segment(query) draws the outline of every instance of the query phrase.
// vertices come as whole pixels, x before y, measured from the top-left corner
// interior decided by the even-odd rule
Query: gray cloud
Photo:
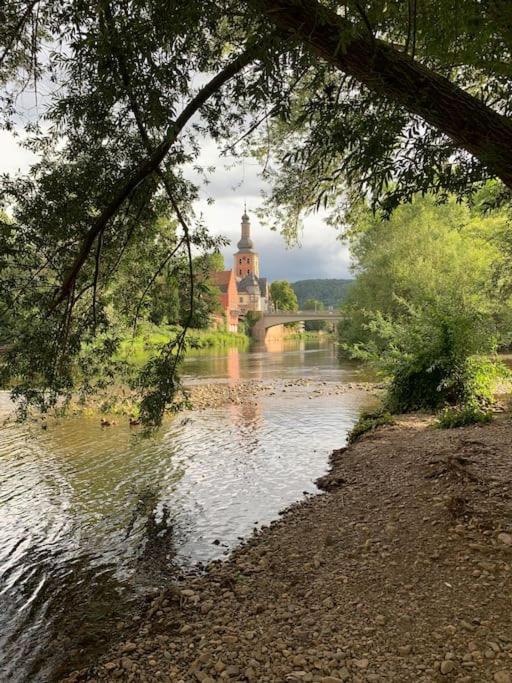
[[[240,235],[240,222],[245,200],[251,220],[253,241],[260,256],[261,273],[271,279],[287,279],[291,281],[313,278],[350,278],[350,261],[347,248],[337,239],[337,234],[325,221],[325,216],[321,212],[306,218],[300,247],[288,248],[282,236],[259,224],[254,211],[261,206],[263,184],[259,176],[259,166],[253,159],[231,160],[228,167],[226,160],[220,156],[215,144],[211,142],[204,147],[199,163],[204,166],[215,166],[212,182],[201,188],[201,200],[197,203],[196,210],[202,213],[213,234],[226,236],[232,243],[223,252],[227,269],[232,266],[232,256]],[[197,176],[189,172],[189,178],[197,181]],[[212,198],[215,203],[209,204],[207,198]]]

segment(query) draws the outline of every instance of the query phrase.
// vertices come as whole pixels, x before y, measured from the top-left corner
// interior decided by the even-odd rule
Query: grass
[[[492,412],[472,405],[458,407],[452,407],[444,409],[438,417],[435,425],[439,428],[446,429],[457,428],[473,424],[486,424],[492,421]]]
[[[179,327],[159,326],[145,324],[135,337],[128,336],[120,344],[119,358],[125,360],[134,365],[141,365],[149,360],[150,356],[162,345],[166,343],[180,331]],[[224,348],[235,347],[245,349],[249,344],[249,339],[246,335],[222,330],[205,330],[189,329],[187,333],[188,345],[186,355],[192,355],[208,348]]]
[[[369,432],[374,431],[377,427],[385,425],[393,425],[394,421],[392,415],[383,408],[376,409],[362,412],[358,420],[348,435],[348,443],[352,444],[362,437],[365,434]]]

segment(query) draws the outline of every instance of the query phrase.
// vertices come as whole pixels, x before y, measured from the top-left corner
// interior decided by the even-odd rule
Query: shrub
[[[449,299],[445,298],[424,303],[421,307],[415,307],[402,300],[402,313],[393,319],[378,313],[372,315],[367,326],[372,338],[369,342],[353,348],[353,355],[373,363],[390,379],[385,404],[386,409],[393,413],[403,413],[419,410],[436,411],[447,405],[478,405],[486,408],[491,402],[496,380],[506,372],[502,365],[490,359],[497,343],[493,334],[493,322],[489,317],[454,296]]]
[[[474,424],[484,424],[489,423],[492,419],[492,412],[489,410],[485,410],[473,405],[465,405],[467,406],[446,408],[439,416],[436,425],[437,427],[445,429],[456,428]]]
[[[358,420],[348,435],[348,443],[353,443],[359,439],[363,435],[368,432],[373,431],[380,426],[394,424],[394,420],[389,412],[382,408],[380,408],[375,410],[362,412]]]

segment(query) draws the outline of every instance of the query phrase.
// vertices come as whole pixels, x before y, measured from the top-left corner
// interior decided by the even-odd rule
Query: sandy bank
[[[412,417],[369,435],[352,447],[334,454],[328,492],[295,505],[276,522],[241,547],[225,563],[212,565],[208,576],[189,579],[157,596],[143,617],[98,665],[67,680],[110,681],[248,681],[253,682],[314,681],[322,683],[380,681],[441,681],[510,683],[512,676],[512,512],[511,458],[512,426],[509,417],[502,416],[492,425],[448,431],[434,430],[427,419]]]

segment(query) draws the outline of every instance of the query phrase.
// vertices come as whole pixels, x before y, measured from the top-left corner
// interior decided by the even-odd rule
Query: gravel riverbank
[[[186,386],[185,388],[193,408],[197,410],[215,407],[225,404],[238,404],[250,402],[264,396],[273,396],[285,393],[294,395],[307,393],[308,398],[312,399],[322,396],[333,396],[340,395],[353,391],[363,391],[373,393],[378,393],[380,386],[373,383],[365,382],[341,383],[304,379],[277,379],[266,382],[250,380],[227,383],[204,383]]]
[[[236,550],[227,561],[212,563],[206,576],[187,577],[154,597],[146,612],[137,618],[103,660],[89,670],[72,674],[66,681],[152,681],[208,683],[226,681],[270,682],[299,681],[320,683],[398,681],[512,682],[512,504],[511,461],[512,425],[508,416],[500,416],[493,424],[446,431],[434,430],[429,419],[412,416],[368,435],[352,447],[333,452],[331,473],[321,481],[330,491],[294,505],[277,521]]]

